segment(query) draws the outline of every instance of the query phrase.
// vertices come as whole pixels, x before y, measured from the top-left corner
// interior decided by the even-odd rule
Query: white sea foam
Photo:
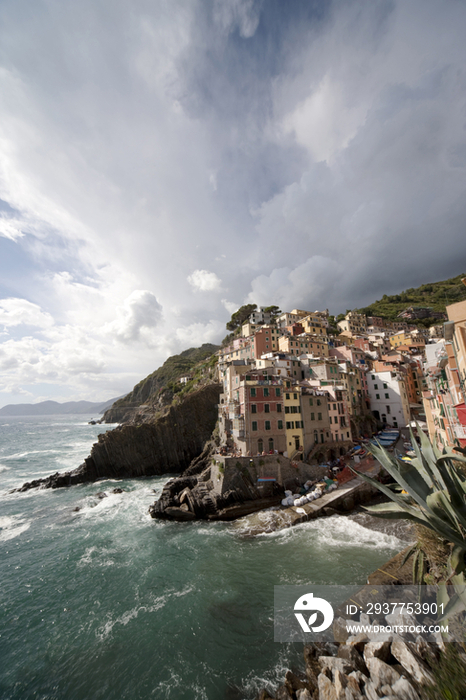
[[[87,548],[84,554],[78,562],[78,566],[92,565],[95,566],[104,567],[113,566],[115,562],[110,556],[117,553],[117,549],[108,549],[104,547],[99,548],[95,546]]]
[[[113,628],[117,625],[125,626],[130,622],[138,617],[142,613],[153,613],[164,607],[169,597],[170,596],[165,595],[157,597],[153,604],[146,606],[144,605],[135,607],[127,611],[118,617],[114,618],[111,615],[103,626],[97,630],[96,634],[103,642],[112,632]]]
[[[110,613],[104,625],[96,632],[97,636],[102,640],[108,637],[111,633],[116,624],[125,626],[141,614],[149,614],[154,613],[165,607],[170,599],[182,597],[192,592],[195,588],[190,585],[186,585],[183,589],[179,590],[173,589],[169,590],[162,595],[155,597],[149,604],[143,605],[137,605],[119,616],[114,618]]]
[[[403,542],[396,537],[379,531],[369,529],[345,516],[334,515],[330,517],[316,519],[284,529],[257,535],[258,538],[275,538],[285,540],[291,540],[302,537],[303,532],[312,536],[313,546],[324,549],[333,548],[345,548],[349,546],[361,547],[365,549],[396,548],[402,546]]]
[[[241,689],[246,697],[253,697],[257,696],[261,689],[265,688],[274,693],[277,687],[283,683],[283,679],[290,667],[289,652],[286,646],[282,644],[283,648],[276,663],[263,675],[259,676],[252,672],[246,676],[243,680]]]
[[[32,521],[27,521],[23,519],[21,515],[15,515],[10,517],[6,516],[0,517],[0,542],[4,542],[16,538],[29,529]]]
[[[7,465],[0,464],[0,473],[2,472],[9,471],[10,469],[10,467],[5,466]]]
[[[23,459],[32,455],[45,454],[59,454],[60,451],[56,449],[48,449],[46,450],[35,450],[12,454],[3,456],[3,460]]]

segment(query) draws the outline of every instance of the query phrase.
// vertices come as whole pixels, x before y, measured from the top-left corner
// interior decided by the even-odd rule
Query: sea
[[[405,534],[389,522],[384,529],[373,529],[368,515],[331,516],[272,533],[252,536],[246,521],[231,523],[154,521],[147,512],[171,474],[155,478],[104,481],[54,490],[40,489],[10,493],[25,482],[75,468],[84,461],[99,433],[116,426],[88,425],[88,416],[66,416],[0,418],[0,700],[252,700],[263,686],[272,690],[282,683],[287,668],[303,668],[303,644],[280,644],[273,641],[273,586],[283,584],[365,584],[367,575],[407,545]]]

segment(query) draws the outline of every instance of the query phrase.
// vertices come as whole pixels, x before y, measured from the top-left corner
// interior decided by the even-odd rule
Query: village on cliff
[[[398,459],[409,460],[415,456],[411,427],[416,440],[421,439],[416,431],[424,431],[438,448],[466,446],[466,300],[447,306],[445,314],[437,312],[434,320],[445,321],[425,329],[411,322],[417,318],[433,315],[431,309],[411,307],[402,312],[400,320],[388,321],[350,310],[336,325],[327,310],[311,312],[297,309],[284,313],[276,307],[244,307],[231,317],[237,319],[226,327],[234,332],[216,353],[219,392],[215,445],[203,453],[206,458],[188,469],[182,476],[168,482],[156,504],[150,510],[152,516],[185,520],[197,518],[232,520],[281,503],[288,512],[283,516],[276,513],[265,529],[276,529],[330,513],[329,508],[345,512],[373,496],[362,474],[378,479],[381,465],[369,455],[371,443],[396,451]]]
[[[437,313],[439,323],[429,328],[413,325],[414,319],[433,314],[430,309],[410,308],[401,313],[397,322],[349,311],[332,331],[328,311],[310,312],[298,309],[283,313],[262,308],[254,311],[242,325],[240,334],[218,352],[218,371],[223,387],[219,407],[220,437],[225,451],[236,456],[251,456],[279,453],[292,460],[327,462],[338,459],[358,442],[385,427],[400,429],[418,425],[428,433],[431,441],[441,449],[445,446],[466,446],[466,419],[465,396],[466,366],[466,300],[446,307],[447,316]]]

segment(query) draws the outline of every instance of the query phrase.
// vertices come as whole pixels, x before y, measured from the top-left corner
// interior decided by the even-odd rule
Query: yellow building
[[[304,435],[303,431],[304,427],[301,412],[301,386],[287,382],[284,391],[284,398],[283,398],[285,417],[286,441],[288,457],[293,458],[294,454],[304,447]]]
[[[294,336],[286,335],[280,337],[278,341],[278,346],[279,352],[292,355],[299,356],[305,354],[312,354],[319,357],[328,357],[329,353],[329,349],[327,340],[327,336],[322,336],[307,334],[302,334]]]
[[[315,312],[308,315],[300,320],[305,332],[309,334],[324,336],[327,336],[327,327],[328,323],[325,318],[319,313]]]

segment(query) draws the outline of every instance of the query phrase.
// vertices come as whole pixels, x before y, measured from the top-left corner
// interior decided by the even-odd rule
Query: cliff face
[[[164,415],[151,421],[147,415],[143,423],[127,424],[101,435],[83,464],[74,471],[55,475],[26,484],[19,491],[39,486],[50,488],[94,481],[100,478],[123,478],[160,475],[169,472],[182,472],[188,467],[192,460],[200,455],[215,426],[217,418],[217,406],[221,389],[220,384],[210,384],[187,395],[185,399],[177,405],[171,406]]]
[[[170,472],[180,472],[185,470],[193,459],[201,453],[215,426],[217,418],[217,407],[221,387],[217,384],[211,384],[190,394],[179,405],[171,406],[166,414],[152,422],[124,425],[114,430],[99,436],[98,442],[93,446],[90,456],[84,461],[90,473],[95,474],[95,479],[103,476],[123,477],[148,476]]]
[[[191,376],[193,372],[197,375],[196,384],[204,380],[208,381],[213,375],[212,367],[206,366],[214,353],[218,350],[219,346],[204,343],[201,347],[188,349],[177,355],[169,357],[164,364],[137,384],[130,393],[116,401],[105,413],[101,421],[105,423],[122,422],[133,420],[140,406],[147,404],[155,411],[171,403],[174,394],[170,387],[175,391],[180,388],[179,378],[186,375]]]

